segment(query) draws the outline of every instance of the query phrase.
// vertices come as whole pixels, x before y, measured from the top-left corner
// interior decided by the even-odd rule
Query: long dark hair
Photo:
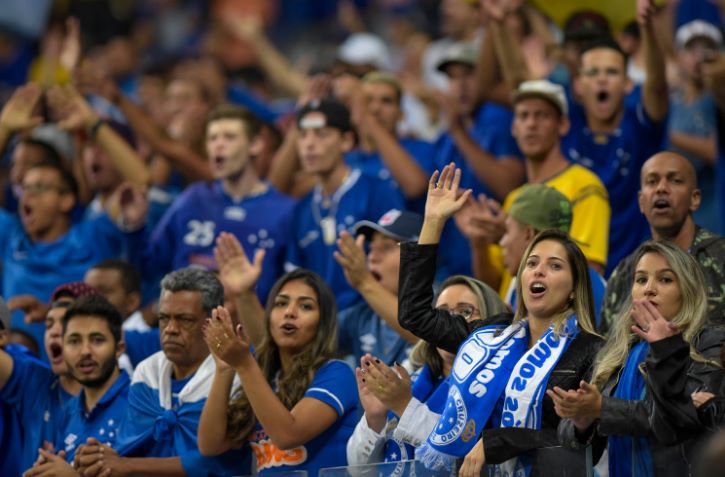
[[[291,409],[303,397],[317,370],[325,363],[335,356],[337,345],[337,324],[335,299],[332,290],[319,275],[307,269],[297,269],[279,278],[269,293],[265,311],[265,334],[255,354],[258,362],[268,382],[272,383],[276,380],[276,394],[287,409]],[[288,283],[293,281],[301,281],[314,290],[317,299],[319,311],[319,320],[317,332],[314,339],[295,357],[289,370],[282,374],[279,350],[270,333],[270,315],[281,289]],[[236,444],[242,444],[252,430],[257,419],[245,392],[241,387],[239,391],[231,400],[228,409],[227,437]]]

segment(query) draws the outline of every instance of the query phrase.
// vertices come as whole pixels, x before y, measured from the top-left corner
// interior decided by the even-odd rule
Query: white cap
[[[701,20],[694,20],[683,25],[677,29],[675,37],[676,43],[678,48],[684,48],[692,39],[699,37],[710,39],[717,47],[721,47],[723,43],[723,37],[721,31],[714,25],[708,22]]]
[[[370,33],[354,33],[347,38],[339,47],[337,53],[337,58],[341,61],[353,65],[371,65],[380,70],[385,70],[389,69],[390,61],[388,49],[382,39],[375,35]]]
[[[532,80],[521,83],[514,95],[513,100],[514,104],[521,100],[532,97],[538,97],[547,100],[555,106],[563,116],[568,116],[568,105],[564,89],[562,86],[551,82],[547,80]]]

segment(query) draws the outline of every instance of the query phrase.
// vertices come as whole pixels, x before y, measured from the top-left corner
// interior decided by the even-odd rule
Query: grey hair
[[[205,312],[210,314],[213,309],[224,304],[224,289],[222,284],[214,273],[197,268],[188,267],[168,273],[161,281],[161,287],[162,291],[178,292],[183,291],[197,291],[201,293],[202,299],[202,306]]]

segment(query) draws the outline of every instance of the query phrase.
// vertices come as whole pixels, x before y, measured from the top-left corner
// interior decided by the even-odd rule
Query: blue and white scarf
[[[641,477],[653,475],[652,459],[649,439],[645,438],[622,435],[613,435],[608,438],[610,477],[622,477],[626,476]],[[644,398],[646,387],[645,379],[639,369],[640,364],[644,362],[649,350],[649,344],[645,341],[641,341],[631,348],[616,389],[613,395],[616,398],[628,400],[640,400]]]
[[[461,346],[454,362],[451,385],[446,406],[439,422],[426,443],[417,452],[417,456],[426,467],[436,470],[453,469],[457,459],[466,455],[475,445],[482,430],[495,410],[497,402],[503,397],[503,411],[501,417],[501,427],[516,427],[541,429],[541,407],[549,375],[578,332],[576,319],[573,315],[567,320],[562,335],[553,333],[553,326],[527,351],[529,339],[528,321],[521,320],[503,329],[499,327],[486,327],[475,331]],[[496,475],[507,476],[528,475],[530,469],[526,462],[512,459],[496,467]]]

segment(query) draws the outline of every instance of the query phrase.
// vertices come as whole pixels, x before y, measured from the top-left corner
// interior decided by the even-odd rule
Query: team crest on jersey
[[[438,424],[429,438],[435,445],[444,446],[450,444],[456,441],[465,430],[468,420],[466,407],[460,391],[456,385],[451,385],[449,392],[449,399],[447,408],[444,411]]]
[[[303,463],[307,461],[307,451],[305,447],[301,446],[288,450],[282,450],[272,443],[271,439],[268,438],[250,442],[250,446],[254,453],[256,458],[258,471],[286,466],[295,466]]]
[[[247,214],[245,209],[241,207],[234,206],[228,207],[224,209],[224,217],[229,220],[242,221],[245,219]]]

